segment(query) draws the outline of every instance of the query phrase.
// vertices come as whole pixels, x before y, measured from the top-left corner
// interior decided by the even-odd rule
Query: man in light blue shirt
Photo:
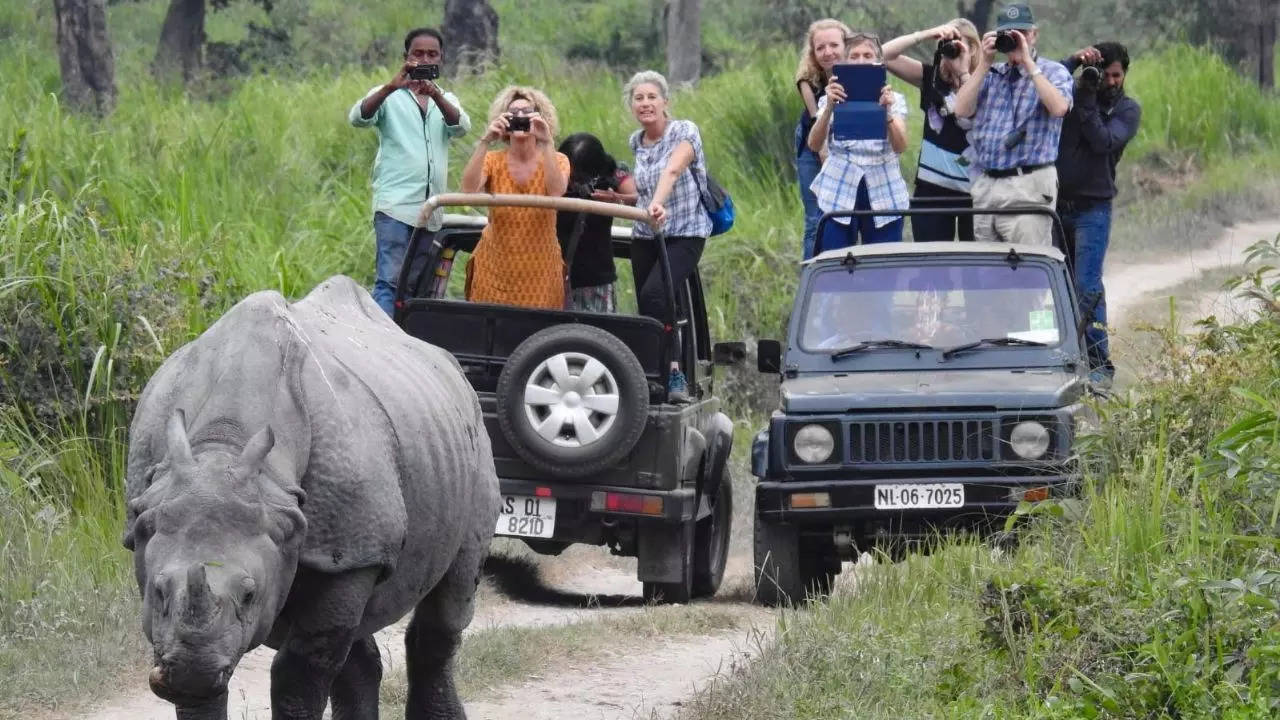
[[[442,91],[434,81],[443,58],[444,42],[440,32],[429,28],[417,28],[406,35],[404,61],[393,80],[372,90],[349,110],[349,122],[356,127],[374,127],[379,137],[379,146],[373,169],[373,203],[376,246],[376,279],[372,293],[373,298],[388,315],[392,315],[397,280],[409,241],[415,231],[422,230],[432,233],[440,228],[442,212],[438,210],[420,226],[419,216],[424,200],[445,190],[449,141],[465,134],[470,128],[470,120],[454,94]]]

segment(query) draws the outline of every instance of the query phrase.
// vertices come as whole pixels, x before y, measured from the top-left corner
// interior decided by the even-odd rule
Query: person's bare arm
[[[818,111],[817,106],[817,100],[814,95],[813,91],[808,82],[802,82],[798,84],[798,90],[804,104],[811,118],[816,116]]]
[[[476,193],[483,192],[487,184],[487,178],[485,172],[485,157],[488,151],[489,143],[483,139],[475,143],[474,150],[463,170],[460,182],[460,190],[465,193]]]
[[[832,118],[834,105],[845,100],[847,96],[842,85],[833,77],[826,87],[826,99],[811,129],[807,139],[808,147],[815,153],[823,153],[826,146]]]
[[[905,151],[907,144],[907,133],[904,118],[893,113],[892,109],[895,101],[895,94],[890,86],[886,85],[882,90],[879,102],[881,106],[885,108],[887,120],[887,137],[891,147],[895,153],[900,154]]]
[[[1025,35],[1021,31],[1013,30],[1012,34],[1018,42],[1018,48],[1021,52],[1023,70],[1032,80],[1040,102],[1052,117],[1059,118],[1065,116],[1071,107],[1071,98],[1063,94],[1041,70],[1033,57]]]
[[[977,104],[985,78],[994,61],[996,32],[988,32],[982,39],[982,43],[979,53],[979,62],[974,71],[956,93],[953,111],[959,118],[973,118],[977,112]]]

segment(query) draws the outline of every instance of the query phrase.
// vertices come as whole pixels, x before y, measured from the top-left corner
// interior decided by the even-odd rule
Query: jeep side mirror
[[[736,341],[722,342],[713,344],[713,361],[715,365],[722,366],[736,366],[741,364],[746,358],[746,342]]]
[[[781,343],[776,340],[759,340],[757,346],[757,367],[759,372],[773,374],[781,372],[781,358],[782,352]]]

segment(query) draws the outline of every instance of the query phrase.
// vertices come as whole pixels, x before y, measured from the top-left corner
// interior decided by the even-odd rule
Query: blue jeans
[[[807,259],[813,257],[817,224],[823,212],[818,206],[816,196],[810,188],[821,169],[820,156],[804,147],[796,158],[797,172],[797,177],[804,213],[803,258]]]
[[[408,245],[415,230],[413,226],[401,222],[381,212],[375,212],[373,221],[376,245],[376,277],[373,289],[371,294],[374,300],[389,316],[393,316],[396,287]]]
[[[863,244],[869,244],[889,242],[901,242],[904,224],[901,215],[892,222],[881,227],[875,227],[876,215],[850,217],[847,225],[832,219],[827,222],[824,228],[820,246],[814,253],[855,245],[860,232]],[[854,209],[871,209],[865,178],[859,184],[855,200]]]
[[[1109,354],[1105,293],[1103,282],[1103,265],[1109,242],[1112,206],[1109,200],[1079,211],[1066,210],[1060,214],[1069,249],[1074,246],[1075,281],[1082,313],[1090,313],[1091,319],[1086,328],[1086,342],[1091,368],[1113,374],[1114,370]]]

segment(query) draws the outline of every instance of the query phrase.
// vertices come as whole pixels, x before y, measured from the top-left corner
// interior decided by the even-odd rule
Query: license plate
[[[931,484],[898,484],[876,485],[874,489],[874,507],[880,510],[947,508],[963,507],[964,503],[964,485],[959,483],[933,483]]]
[[[546,538],[551,538],[554,533],[556,506],[556,499],[519,495],[503,495],[499,515],[494,534],[512,536]]]

